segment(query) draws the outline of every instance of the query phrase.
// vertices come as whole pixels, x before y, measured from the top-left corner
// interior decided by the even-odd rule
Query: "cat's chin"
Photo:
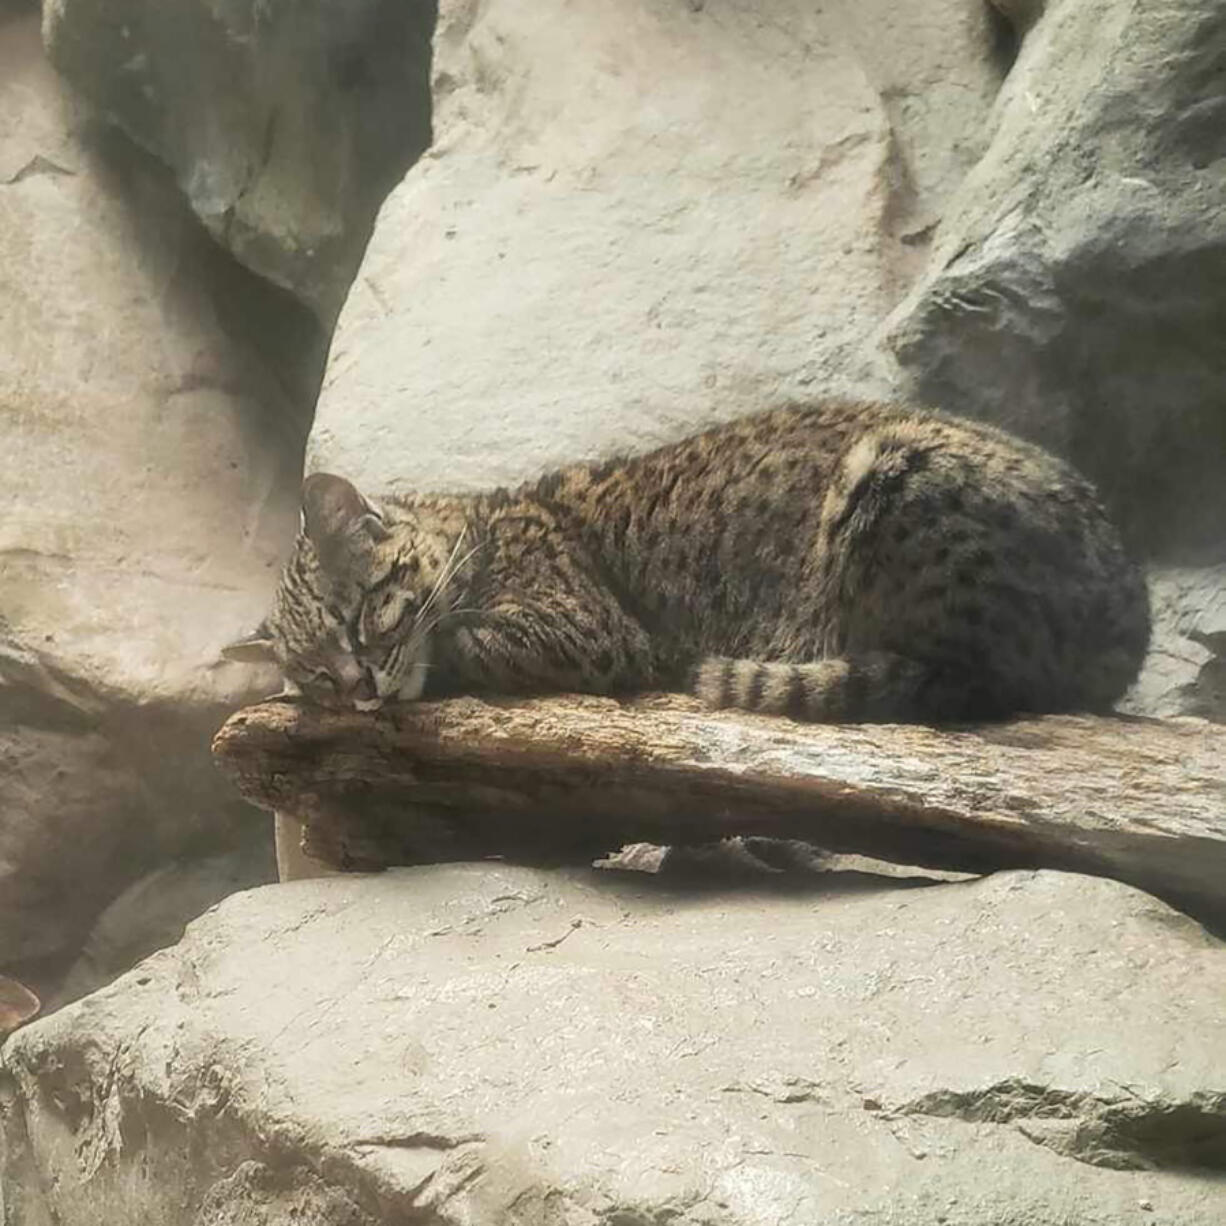
[[[360,712],[367,713],[377,711],[382,707],[384,700],[378,697],[371,699],[353,699],[353,707]]]

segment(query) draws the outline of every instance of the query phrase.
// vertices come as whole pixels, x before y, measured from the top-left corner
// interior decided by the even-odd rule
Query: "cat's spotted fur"
[[[1056,458],[993,429],[896,406],[840,402],[771,412],[718,427],[641,457],[567,468],[514,491],[467,497],[393,497],[374,508],[343,478],[316,474],[305,483],[303,525],[269,619],[244,652],[271,652],[303,695],[322,703],[366,708],[427,693],[581,691],[600,693],[691,687],[708,703],[824,721],[942,721],[1000,717],[1016,712],[1108,710],[1135,678],[1146,648],[1150,623],[1145,586],[1087,482]]]

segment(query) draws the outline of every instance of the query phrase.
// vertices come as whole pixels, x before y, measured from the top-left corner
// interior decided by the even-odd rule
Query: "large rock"
[[[110,903],[93,924],[81,950],[51,998],[43,1002],[44,1009],[57,1008],[108,983],[154,951],[174,944],[182,937],[186,924],[232,893],[274,881],[278,875],[266,829],[252,823],[245,838],[234,849],[218,855],[174,859],[146,874]]]
[[[825,10],[799,0],[659,4],[651,0],[548,2],[442,0],[434,43],[434,145],[388,198],[339,322],[311,443],[311,465],[346,473],[375,490],[410,486],[472,489],[523,478],[557,462],[626,448],[641,449],[709,422],[838,385],[880,386],[868,370],[866,342],[922,265],[932,224],[985,143],[984,124],[1000,79],[987,7],[955,0],[910,7],[883,0]]]
[[[674,893],[649,883],[488,865],[398,871],[379,878],[303,882],[234,896],[192,926],[181,945],[154,956],[117,983],[14,1035],[3,1049],[4,1220],[16,1226],[104,1226],[303,1222],[321,1226],[427,1221],[456,1226],[670,1222],[692,1226],[945,1223],[1220,1226],[1226,1158],[1226,947],[1162,904],[1119,884],[1053,873],[1009,873],[965,885],[794,893]]]
[[[253,5],[229,0],[48,0],[44,6],[46,41],[55,64],[106,116],[172,168],[189,201],[212,235],[248,267],[302,297],[331,326],[361,257],[378,205],[430,139],[429,61],[435,5],[429,0],[349,0],[344,4],[279,0]]]
[[[891,342],[909,377],[911,393],[960,412],[1004,424],[1069,456],[1098,482],[1138,544],[1183,563],[1226,562],[1226,414],[1222,410],[1226,373],[1226,314],[1221,287],[1226,277],[1226,80],[1220,68],[1226,49],[1226,9],[1216,0],[1161,2],[1053,0],[1026,37],[997,103],[992,141],[942,221],[926,272],[891,324]]]
[[[283,548],[294,531],[303,436],[319,367],[320,337],[310,313],[240,269],[203,234],[162,170],[120,142],[100,140],[64,100],[60,83],[40,52],[38,13],[17,12],[0,20],[0,562],[0,965],[68,954],[100,907],[158,860],[192,845],[215,846],[243,817],[241,806],[208,765],[208,737],[224,713],[240,701],[266,692],[271,678],[216,664],[218,647],[261,616]]]

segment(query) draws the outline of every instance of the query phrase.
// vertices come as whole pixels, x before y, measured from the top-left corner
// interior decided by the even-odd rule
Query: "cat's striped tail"
[[[694,693],[709,706],[783,715],[811,722],[934,722],[998,717],[1007,713],[1009,704],[986,692],[983,684],[890,652],[870,652],[800,664],[709,656],[699,665],[694,678]]]

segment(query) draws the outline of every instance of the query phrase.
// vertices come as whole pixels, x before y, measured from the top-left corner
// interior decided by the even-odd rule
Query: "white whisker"
[[[446,562],[442,568],[438,577],[421,609],[416,620],[420,621],[433,606],[443,589],[450,575],[457,554],[463,542],[467,530],[465,526],[460,532]]]
[[[461,557],[457,557],[467,529],[462,530],[450,555],[429,595],[416,616],[415,623],[419,626],[432,611],[450,581],[463,565],[480,550],[481,544],[474,546]]]

